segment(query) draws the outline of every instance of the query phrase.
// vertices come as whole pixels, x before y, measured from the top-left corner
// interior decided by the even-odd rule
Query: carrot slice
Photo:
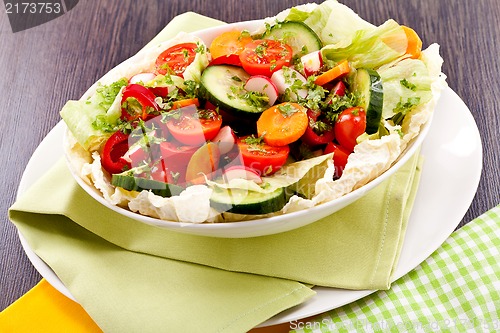
[[[241,31],[236,30],[232,30],[223,33],[215,38],[212,42],[209,49],[213,59],[215,59],[221,56],[225,56],[233,54],[239,55],[243,50],[245,45],[253,40],[249,34],[245,34]]]
[[[264,111],[259,118],[257,122],[257,130],[259,137],[263,136],[264,141],[271,146],[285,146],[299,139],[307,129],[309,121],[307,114],[307,109],[296,103],[285,102],[274,106]]]
[[[333,68],[318,76],[315,80],[315,84],[319,85],[323,85],[336,79],[348,73],[349,73],[350,69],[349,64],[347,60],[343,60],[334,67]]]
[[[198,107],[200,106],[198,98],[189,98],[191,99],[186,99],[182,100],[174,101],[172,105],[172,109],[176,109],[184,107],[190,105],[194,104],[195,105]]]
[[[407,45],[406,54],[410,55],[410,58],[417,59],[420,57],[421,53],[422,45],[422,41],[414,30],[408,27],[404,26],[402,26],[403,29],[407,37],[408,42]]]

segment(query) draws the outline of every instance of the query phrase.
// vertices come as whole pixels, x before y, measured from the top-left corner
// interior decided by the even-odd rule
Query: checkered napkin
[[[353,303],[331,311],[306,322],[291,322],[292,332],[300,333],[333,332],[458,332],[500,332],[500,205],[482,215],[452,234],[445,243],[417,268],[394,283],[390,290],[378,292]]]

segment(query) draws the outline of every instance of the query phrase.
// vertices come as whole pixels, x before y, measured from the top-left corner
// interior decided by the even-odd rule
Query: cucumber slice
[[[112,185],[123,188],[130,191],[137,191],[148,190],[157,195],[164,197],[169,197],[180,194],[184,189],[178,185],[170,184],[154,180],[139,177],[135,177],[130,175],[118,174],[113,174],[111,181]]]
[[[229,212],[239,214],[252,215],[272,213],[281,210],[286,203],[286,197],[284,188],[280,188],[270,193],[262,193],[238,189],[230,189],[214,188],[210,201],[212,207],[221,212]]]
[[[322,49],[322,42],[316,33],[304,23],[293,21],[287,21],[272,26],[270,30],[263,35],[263,38],[279,40],[289,45],[293,51],[293,55],[297,55],[301,56]]]
[[[243,86],[250,76],[242,68],[228,65],[214,65],[206,68],[201,77],[200,91],[203,97],[212,103],[225,111],[233,114],[234,116],[249,119],[256,120],[264,110],[265,107],[253,105],[246,99],[243,96],[245,92]]]
[[[383,101],[383,88],[381,78],[375,70],[369,69],[358,69],[354,75],[352,86],[354,92],[359,98],[359,105],[365,109],[366,113],[366,134],[373,134],[378,131],[382,115]]]

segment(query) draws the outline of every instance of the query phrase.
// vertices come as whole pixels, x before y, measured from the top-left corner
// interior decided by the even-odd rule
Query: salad
[[[437,43],[422,51],[422,41],[414,30],[389,20],[378,27],[368,23],[347,7],[333,0],[318,4],[309,4],[290,8],[247,29],[228,28],[206,43],[195,35],[182,33],[173,39],[141,52],[106,75],[80,101],[68,101],[60,113],[68,128],[66,151],[73,168],[80,177],[100,191],[108,202],[141,214],[165,220],[196,223],[238,221],[302,210],[338,198],[371,181],[390,168],[430,118],[441,90],[446,86]]]

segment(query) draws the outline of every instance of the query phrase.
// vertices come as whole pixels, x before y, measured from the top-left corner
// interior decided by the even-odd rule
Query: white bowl
[[[393,174],[412,157],[422,143],[429,130],[431,118],[421,129],[419,134],[407,147],[397,161],[384,173],[365,185],[339,198],[308,209],[282,215],[240,222],[216,223],[207,223],[199,224],[168,221],[138,214],[123,208],[109,204],[102,196],[98,190],[81,179],[69,163],[72,174],[80,186],[96,200],[103,205],[125,216],[139,221],[148,224],[178,232],[206,236],[228,238],[240,238],[261,236],[279,233],[295,229],[307,225],[327,216],[347,206],[362,197]],[[209,45],[215,37],[224,31],[231,29],[246,29],[250,31],[256,30],[263,21],[257,20],[224,25],[192,33]],[[112,73],[132,64],[141,56],[141,52],[123,62],[108,73],[100,80],[105,80],[107,75],[111,75]],[[97,85],[93,85],[82,97],[86,98],[94,92]]]

